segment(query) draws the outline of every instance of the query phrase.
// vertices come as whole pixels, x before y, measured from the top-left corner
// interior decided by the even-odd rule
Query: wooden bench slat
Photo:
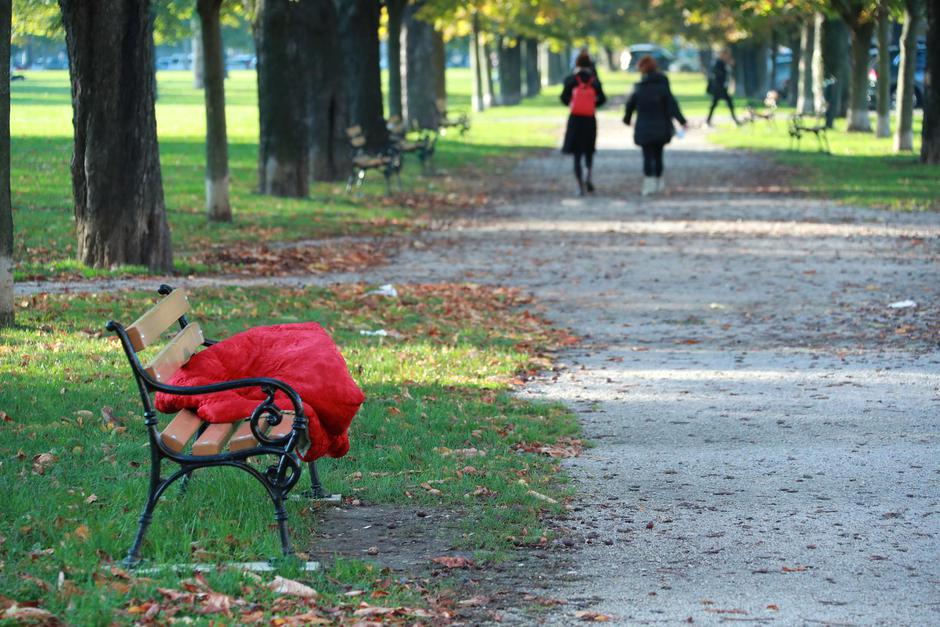
[[[267,437],[274,439],[287,435],[292,429],[294,416],[293,412],[284,412],[282,420],[277,426],[273,427],[267,435]]]
[[[187,362],[203,343],[204,339],[201,327],[196,323],[192,323],[182,330],[164,347],[147,367],[146,372],[157,381],[166,382]]]
[[[181,452],[189,441],[197,431],[203,421],[194,413],[188,410],[183,410],[174,417],[161,434],[161,440],[166,447],[177,453]]]
[[[360,134],[359,136],[355,136],[350,138],[350,142],[352,146],[358,148],[362,147],[366,145],[366,138]]]
[[[237,429],[229,442],[229,451],[237,451],[251,448],[257,445],[257,441],[251,431],[250,426],[250,421],[245,419]],[[260,431],[264,432],[263,427]]]
[[[191,455],[198,456],[214,455],[220,452],[235,429],[236,425],[232,423],[212,423],[196,441],[193,445]]]
[[[135,351],[141,351],[159,338],[161,334],[182,316],[189,311],[190,305],[184,289],[176,289],[145,313],[126,329],[127,334]]]
[[[363,135],[362,127],[359,125],[354,125],[346,129],[347,136],[351,138],[354,137]]]

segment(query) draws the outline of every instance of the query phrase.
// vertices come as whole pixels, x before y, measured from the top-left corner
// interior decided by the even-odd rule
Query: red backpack
[[[593,77],[587,81],[582,81],[579,75],[575,75],[577,85],[573,88],[570,106],[570,113],[575,116],[594,117],[596,110],[597,94],[593,84]]]

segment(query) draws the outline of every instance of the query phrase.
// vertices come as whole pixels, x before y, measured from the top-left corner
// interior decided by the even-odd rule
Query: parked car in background
[[[775,58],[776,64],[776,77],[772,88],[777,91],[781,98],[787,97],[791,85],[792,63],[793,60],[792,51],[787,50],[778,52]],[[771,72],[769,67],[768,72]]]
[[[653,44],[637,44],[632,46],[621,55],[621,68],[628,71],[636,71],[636,66],[640,59],[647,55],[651,56],[661,68],[668,68],[674,59],[673,55],[661,47]]]
[[[226,66],[229,70],[238,69],[255,69],[257,65],[257,59],[255,55],[247,54],[234,54],[236,55],[231,55],[226,58]]]
[[[156,65],[156,70],[190,70],[192,67],[192,54],[179,53],[157,58]]]
[[[924,94],[924,83],[926,67],[926,42],[918,42],[915,66],[914,81],[914,108],[922,108]],[[869,79],[868,100],[870,109],[875,109],[877,104],[877,92],[878,70],[877,66],[878,54],[876,48],[871,53],[868,77]],[[893,46],[888,50],[891,56],[890,75],[890,91],[893,108],[900,67],[900,54],[898,46]]]
[[[669,71],[674,72],[702,72],[702,67],[701,58],[698,50],[690,48],[682,48],[677,51],[673,60],[668,67]]]

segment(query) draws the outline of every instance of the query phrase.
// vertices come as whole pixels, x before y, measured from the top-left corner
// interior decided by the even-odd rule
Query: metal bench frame
[[[434,172],[432,159],[436,149],[438,134],[435,130],[415,128],[411,130],[420,134],[416,140],[409,141],[407,136],[409,131],[405,123],[400,116],[392,116],[387,122],[387,126],[391,140],[401,154],[415,153],[418,157],[424,174],[429,174]]]
[[[807,133],[814,134],[816,138],[819,152],[826,154],[830,154],[830,147],[827,134],[828,129],[823,118],[817,118],[817,123],[813,127],[803,123],[804,116],[799,114],[795,114],[790,117],[788,132],[790,137],[790,148],[792,151],[794,139],[796,142],[796,148],[799,152],[802,136]]]
[[[451,118],[447,106],[446,100],[440,99],[436,101],[436,105],[439,116],[438,123],[441,135],[446,135],[448,128],[458,128],[461,138],[470,130],[471,122],[469,115],[464,112],[459,113],[457,117]]]
[[[273,502],[283,556],[291,556],[293,552],[290,541],[284,502],[302,474],[302,463],[297,456],[308,447],[307,421],[299,395],[287,384],[277,379],[260,377],[232,380],[204,386],[183,387],[164,384],[149,374],[142,364],[126,328],[112,319],[105,327],[120,339],[139,390],[149,442],[151,463],[148,495],[135,538],[125,561],[129,567],[140,563],[140,549],[158,500],[174,482],[182,478],[184,491],[191,474],[198,469],[225,466],[241,469],[256,479],[263,485]],[[248,418],[251,432],[257,442],[256,446],[246,449],[199,456],[175,452],[163,443],[152,396],[156,391],[182,395],[195,395],[226,391],[245,387],[260,387],[266,396]],[[274,398],[278,390],[287,395],[293,406],[294,419],[292,429],[285,435],[272,439],[265,437],[264,424],[273,428],[286,419],[285,412],[275,405]],[[325,497],[314,462],[309,462],[313,498]],[[275,461],[262,472],[247,462],[259,456],[273,456]],[[165,460],[177,464],[179,468],[167,476],[162,476],[161,467]],[[190,324],[185,313],[176,320],[181,331]],[[169,285],[161,285],[158,292],[166,297],[174,291]],[[197,439],[210,424],[203,422],[196,434]],[[204,339],[202,345],[208,347],[218,342]]]
[[[397,180],[399,192],[402,188],[400,173],[402,166],[402,154],[393,143],[376,153],[371,153],[366,148],[366,140],[361,127],[357,125],[347,128],[346,132],[352,152],[352,169],[346,185],[346,193],[351,192],[355,188],[361,188],[367,171],[373,169],[381,171],[385,179],[387,195],[392,195],[391,180],[393,174]],[[374,160],[374,164],[364,165],[356,160],[362,158]]]

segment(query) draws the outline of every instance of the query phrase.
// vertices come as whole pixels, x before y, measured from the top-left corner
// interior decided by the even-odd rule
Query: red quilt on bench
[[[237,334],[196,354],[172,378],[169,383],[176,386],[198,386],[251,377],[271,377],[287,383],[300,395],[309,424],[311,447],[303,459],[309,461],[323,456],[340,457],[348,453],[349,445],[347,430],[365,397],[350,375],[345,361],[332,339],[319,324],[313,322],[256,327]],[[233,422],[248,417],[265,396],[258,386],[217,393],[191,396],[156,393],[157,410],[167,413],[188,409],[194,410],[204,420],[215,423]],[[291,410],[293,406],[286,394],[278,391],[274,399],[279,408]]]

